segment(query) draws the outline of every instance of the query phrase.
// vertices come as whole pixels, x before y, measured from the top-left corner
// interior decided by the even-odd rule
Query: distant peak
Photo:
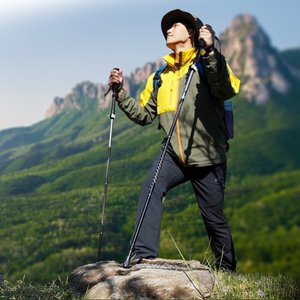
[[[232,21],[230,27],[239,26],[244,25],[242,24],[248,25],[246,24],[250,25],[250,29],[251,28],[255,25],[258,25],[257,19],[253,15],[249,14],[238,14]]]
[[[81,99],[91,99],[95,100],[102,91],[102,86],[98,85],[88,81],[83,82],[78,84],[72,89],[70,93],[63,98],[61,97],[55,97],[52,103],[47,111],[46,110],[45,117],[47,118],[51,117],[60,113],[67,110],[81,110],[82,106]]]
[[[235,17],[230,25],[220,36],[222,44],[222,51],[231,67],[242,80],[241,89],[247,98],[258,103],[265,103],[270,97],[272,91],[284,93],[289,89],[289,81],[285,74],[290,71],[284,65],[277,50],[271,44],[269,37],[259,24],[254,16],[247,14]]]

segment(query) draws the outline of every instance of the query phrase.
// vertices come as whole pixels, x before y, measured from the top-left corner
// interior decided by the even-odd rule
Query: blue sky
[[[153,61],[169,52],[160,29],[161,18],[167,11],[177,8],[189,11],[214,27],[217,34],[223,31],[237,15],[249,13],[255,17],[269,36],[274,47],[280,50],[300,47],[299,22],[300,1],[293,0],[189,0],[44,0],[0,0],[0,106],[0,129],[31,125],[43,119],[45,113],[55,96],[65,97],[77,83],[87,80],[97,83],[106,83],[109,72],[113,67],[121,67],[126,75],[148,62]]]

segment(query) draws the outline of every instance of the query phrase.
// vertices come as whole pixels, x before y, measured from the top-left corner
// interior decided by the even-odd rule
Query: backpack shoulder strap
[[[200,56],[200,59],[197,59],[195,63],[196,63],[196,66],[198,70],[199,75],[202,81],[206,84],[208,84],[207,78],[205,72],[204,68],[204,64],[205,64],[202,58]]]
[[[168,67],[166,66],[162,66],[161,68],[156,71],[154,76],[153,79],[153,96],[156,100],[157,96],[158,90],[162,83],[161,77],[161,73]]]

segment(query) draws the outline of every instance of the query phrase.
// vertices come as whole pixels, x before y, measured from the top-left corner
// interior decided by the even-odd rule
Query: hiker
[[[223,211],[226,170],[227,137],[224,122],[224,101],[236,95],[239,89],[239,81],[226,63],[224,56],[214,47],[215,33],[210,25],[204,25],[199,18],[193,17],[190,13],[177,9],[169,12],[163,16],[161,23],[162,32],[166,40],[166,46],[173,52],[163,57],[167,65],[160,75],[161,84],[157,91],[153,84],[154,73],[150,75],[138,101],[131,97],[123,87],[123,74],[121,69],[112,69],[107,85],[117,87],[118,96],[117,101],[119,106],[131,120],[141,125],[148,125],[158,116],[159,128],[168,134],[177,106],[178,100],[182,93],[186,79],[186,75],[190,66],[196,58],[203,61],[206,80],[203,80],[197,71],[193,77],[166,154],[135,244],[132,259],[138,262],[143,258],[157,258],[160,244],[160,228],[163,206],[163,200],[169,190],[185,182],[190,181],[200,209],[202,218],[206,228],[212,250],[216,259],[216,268],[233,271],[237,268],[233,242],[228,224]],[[137,213],[137,223],[140,218],[158,162],[159,156],[152,166],[142,186]],[[196,56],[201,50],[201,57]]]

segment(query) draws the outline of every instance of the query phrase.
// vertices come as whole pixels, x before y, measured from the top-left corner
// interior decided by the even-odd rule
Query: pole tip
[[[124,267],[122,268],[130,268],[130,255],[128,255],[125,261],[124,261],[122,266]]]

